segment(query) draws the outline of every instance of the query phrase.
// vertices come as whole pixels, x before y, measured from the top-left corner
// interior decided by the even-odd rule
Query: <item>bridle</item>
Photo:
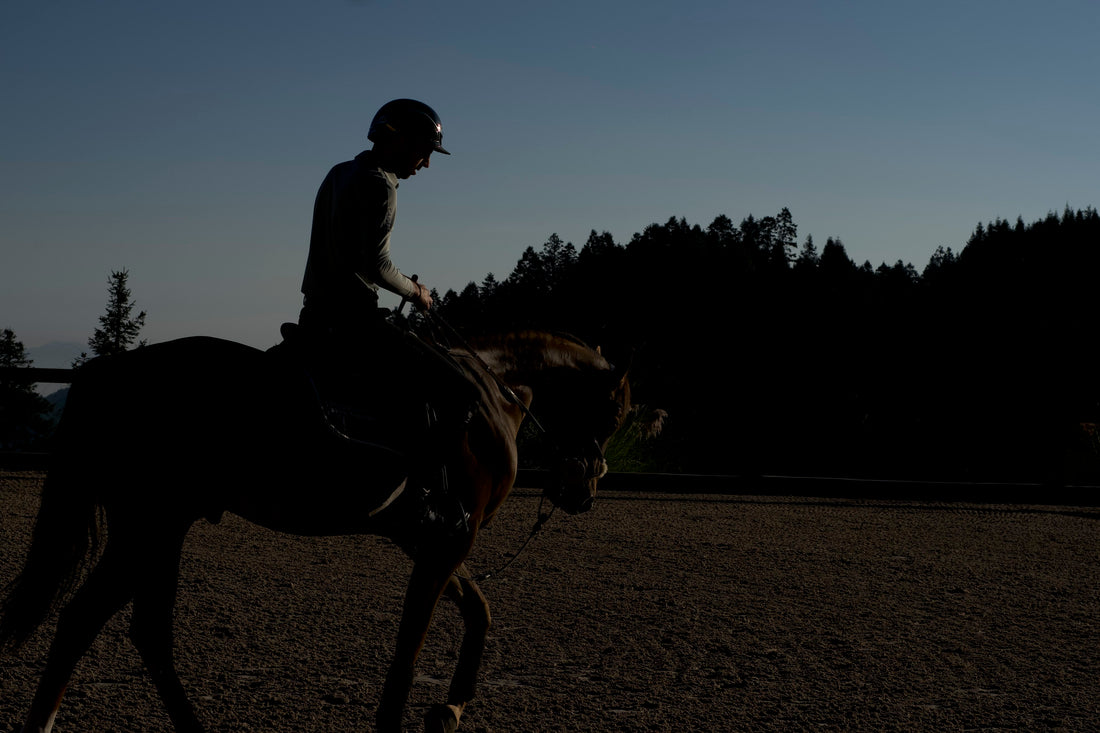
[[[490,366],[483,360],[470,343],[437,313],[430,309],[420,312],[432,327],[444,333],[459,344],[464,351],[492,378],[505,398],[519,408],[541,433],[549,438],[559,454],[564,454],[561,443],[555,440],[548,430],[535,416],[529,408]],[[598,440],[592,438],[598,460],[591,461],[586,458],[581,461],[571,460],[593,466],[593,471],[587,472],[580,478],[585,481],[602,478],[607,472],[607,461]],[[563,463],[571,462],[563,459]]]
[[[561,444],[553,439],[550,433],[520,398],[484,360],[464,337],[433,309],[419,311],[432,329],[444,335],[443,342],[454,341],[491,377],[504,397],[519,408],[541,433],[549,438],[557,452],[563,453]],[[556,491],[552,493],[549,487],[544,487],[539,502],[536,521],[520,548],[497,570],[484,572],[471,578],[476,582],[482,582],[498,575],[509,567],[535,538],[557,509],[556,499],[561,498],[561,492]],[[581,463],[583,475],[581,479],[584,483],[604,477],[608,470],[607,461],[598,440],[593,438],[596,460],[585,457],[583,451],[579,459],[562,459],[562,464]],[[551,507],[548,513],[542,510],[545,500],[550,499]]]
[[[562,459],[563,464],[575,463],[583,466],[579,475],[570,476],[575,480],[586,481],[603,478],[608,470],[606,458],[598,440],[592,437],[592,442],[595,452],[587,455],[584,451],[578,451],[579,457],[566,459]],[[566,452],[558,450],[561,455]]]

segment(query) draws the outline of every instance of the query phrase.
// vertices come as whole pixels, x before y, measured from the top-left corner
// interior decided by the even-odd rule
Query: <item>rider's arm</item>
[[[360,272],[360,277],[364,277],[368,280],[389,291],[411,300],[419,300],[420,286],[400,272],[390,259],[390,247],[389,236],[388,232],[379,246],[373,259],[368,262],[369,268],[366,272]]]
[[[363,188],[359,193],[359,200],[354,202],[344,202],[350,225],[349,239],[352,246],[350,267],[359,279],[370,287],[381,287],[402,297],[417,301],[420,297],[420,287],[399,271],[390,258],[390,236],[396,213],[396,188],[380,174],[368,176]]]

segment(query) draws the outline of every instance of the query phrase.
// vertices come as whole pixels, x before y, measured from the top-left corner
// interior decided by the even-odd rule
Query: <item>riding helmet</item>
[[[442,131],[441,122],[436,112],[428,105],[412,99],[397,99],[387,103],[380,108],[372,120],[368,133],[368,140],[377,143],[399,135],[412,140],[419,138],[431,143],[434,151],[450,155],[442,146]]]

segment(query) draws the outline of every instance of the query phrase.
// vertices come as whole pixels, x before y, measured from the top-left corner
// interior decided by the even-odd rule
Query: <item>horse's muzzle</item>
[[[572,458],[561,461],[545,492],[548,499],[556,506],[569,514],[579,514],[589,511],[594,504],[598,481],[607,471],[606,463],[601,456],[597,459]]]

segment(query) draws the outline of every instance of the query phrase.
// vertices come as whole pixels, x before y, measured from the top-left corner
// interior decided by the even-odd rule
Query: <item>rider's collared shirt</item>
[[[390,258],[390,238],[396,215],[397,177],[376,165],[371,151],[363,151],[353,160],[338,164],[332,168],[320,186],[315,203],[309,253],[302,288],[307,304],[323,305],[349,316],[363,308],[374,310],[377,301],[376,292],[379,286],[404,297],[416,297],[418,287],[394,266]]]

